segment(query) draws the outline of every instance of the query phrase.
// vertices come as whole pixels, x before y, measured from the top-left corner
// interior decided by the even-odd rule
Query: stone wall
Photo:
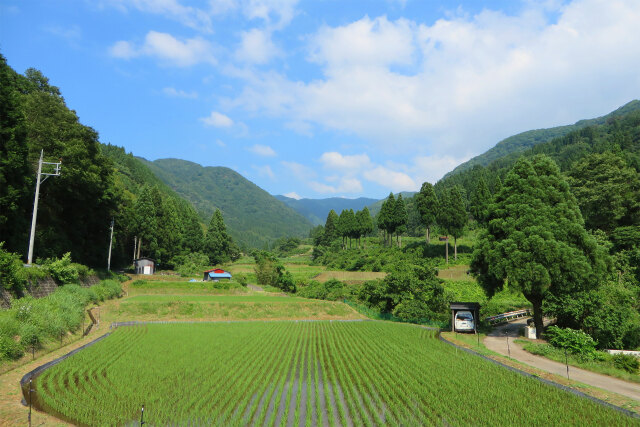
[[[43,279],[38,279],[34,285],[30,281],[27,285],[27,292],[31,295],[36,298],[41,298],[47,296],[55,291],[58,287],[54,280],[50,276]]]
[[[1,289],[0,290],[0,308],[4,308],[4,309],[12,307],[11,306],[12,296],[8,291],[3,288]]]

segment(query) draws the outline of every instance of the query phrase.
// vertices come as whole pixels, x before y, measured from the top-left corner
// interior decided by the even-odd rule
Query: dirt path
[[[502,326],[497,327],[485,338],[484,343],[487,348],[491,350],[506,356],[510,353],[511,358],[526,364],[537,368],[566,378],[567,373],[566,365],[546,358],[529,353],[524,350],[512,340],[519,337],[519,330],[526,325],[526,317]],[[573,366],[569,366],[569,379],[606,390],[640,401],[640,384],[628,382],[608,376],[584,370]],[[509,348],[507,345],[507,337],[509,337]]]
[[[247,284],[247,288],[248,288],[255,291],[262,292],[264,291],[263,288],[257,285],[251,284]]]

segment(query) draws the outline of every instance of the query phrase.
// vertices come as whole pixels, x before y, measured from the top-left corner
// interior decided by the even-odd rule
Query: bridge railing
[[[518,310],[500,314],[493,316],[487,317],[486,320],[491,324],[501,323],[510,321],[518,318],[531,316],[531,309],[524,309],[522,310]]]

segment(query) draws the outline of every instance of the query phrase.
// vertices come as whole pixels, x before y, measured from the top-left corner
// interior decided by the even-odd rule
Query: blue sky
[[[0,6],[0,51],[17,72],[36,67],[61,89],[69,107],[75,110],[83,123],[98,130],[102,142],[115,144],[150,160],[175,156],[207,166],[229,166],[271,193],[316,198],[336,196],[384,198],[390,191],[416,191],[425,180],[433,183],[458,164],[489,149],[501,139],[526,130],[561,125],[604,114],[640,96],[640,2],[636,0],[463,1],[373,0],[364,1],[228,0],[195,1],[177,0],[4,0]]]

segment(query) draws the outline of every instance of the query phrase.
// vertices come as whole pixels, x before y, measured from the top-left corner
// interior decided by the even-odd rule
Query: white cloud
[[[233,126],[233,120],[227,116],[221,113],[214,111],[207,117],[198,119],[203,122],[207,126],[222,128],[227,128]]]
[[[175,38],[171,34],[153,31],[149,31],[145,37],[144,43],[140,47],[136,47],[131,42],[123,41],[116,42],[109,50],[110,54],[115,57],[125,59],[142,56],[148,56],[157,58],[165,65],[181,67],[189,67],[201,63],[215,64],[216,60],[213,54],[213,47],[209,42],[200,37],[197,37],[181,41]]]
[[[164,88],[163,89],[163,93],[168,96],[173,97],[189,99],[196,99],[198,96],[197,92],[193,91],[191,92],[187,92],[182,90],[178,90],[172,87],[166,87]]]
[[[339,181],[338,185],[334,185],[334,186],[315,181],[310,182],[309,185],[313,190],[319,193],[325,194],[348,193],[358,193],[362,192],[363,188],[361,182],[357,178],[349,177],[344,177]]]
[[[252,165],[253,169],[255,169],[261,177],[267,177],[273,180],[275,177],[275,175],[269,165],[259,166]]]
[[[302,199],[302,197],[295,192],[288,192],[290,193],[285,193],[284,196],[287,197],[292,198],[298,200]]]
[[[280,52],[271,39],[271,35],[268,31],[255,28],[241,34],[241,41],[240,46],[235,53],[235,58],[239,61],[252,64],[263,64],[268,63],[271,59],[280,54]]]
[[[325,65],[331,74],[338,73],[346,67],[356,67],[387,66],[393,64],[408,64],[412,62],[414,51],[412,24],[403,18],[395,22],[389,22],[385,16],[372,20],[366,16],[360,20],[342,27],[331,28],[326,26],[320,29],[311,42],[310,60]]]
[[[289,24],[295,15],[295,7],[299,0],[244,0],[242,3],[243,14],[250,19],[261,19],[270,27],[280,29]]]
[[[109,53],[114,57],[124,59],[129,59],[133,57],[138,56],[138,53],[131,43],[124,41],[119,41],[112,45],[109,49]]]
[[[274,71],[251,75],[242,94],[236,99],[234,105],[294,122],[305,122],[363,138],[385,152],[443,156],[452,153],[457,159],[483,152],[504,137],[530,129],[559,125],[602,114],[638,97],[640,82],[636,71],[640,68],[640,2],[633,0],[575,0],[568,3],[548,3],[526,2],[520,14],[510,15],[485,9],[476,15],[457,13],[429,24],[414,21],[364,17],[358,21],[335,27],[324,27],[309,39],[309,60],[321,66],[322,76],[309,81],[294,81]]]
[[[274,157],[277,155],[275,151],[269,146],[257,144],[256,144],[246,149],[249,151],[257,155],[265,157]]]
[[[222,148],[226,147],[226,146],[225,142],[219,139],[218,138],[215,142],[217,146],[221,147]]]
[[[414,190],[417,186],[416,182],[408,175],[406,173],[394,171],[382,166],[378,166],[372,169],[369,169],[363,172],[363,176],[368,180],[390,189],[394,192]]]
[[[347,172],[355,172],[364,167],[370,164],[370,160],[367,154],[351,155],[343,155],[337,152],[326,152],[321,155],[320,160],[324,167],[329,169],[340,170]]]
[[[135,9],[142,12],[161,15],[178,22],[188,27],[205,32],[212,32],[211,19],[208,12],[202,9],[182,5],[178,0],[103,0],[102,4],[114,7],[124,12],[130,9]]]

